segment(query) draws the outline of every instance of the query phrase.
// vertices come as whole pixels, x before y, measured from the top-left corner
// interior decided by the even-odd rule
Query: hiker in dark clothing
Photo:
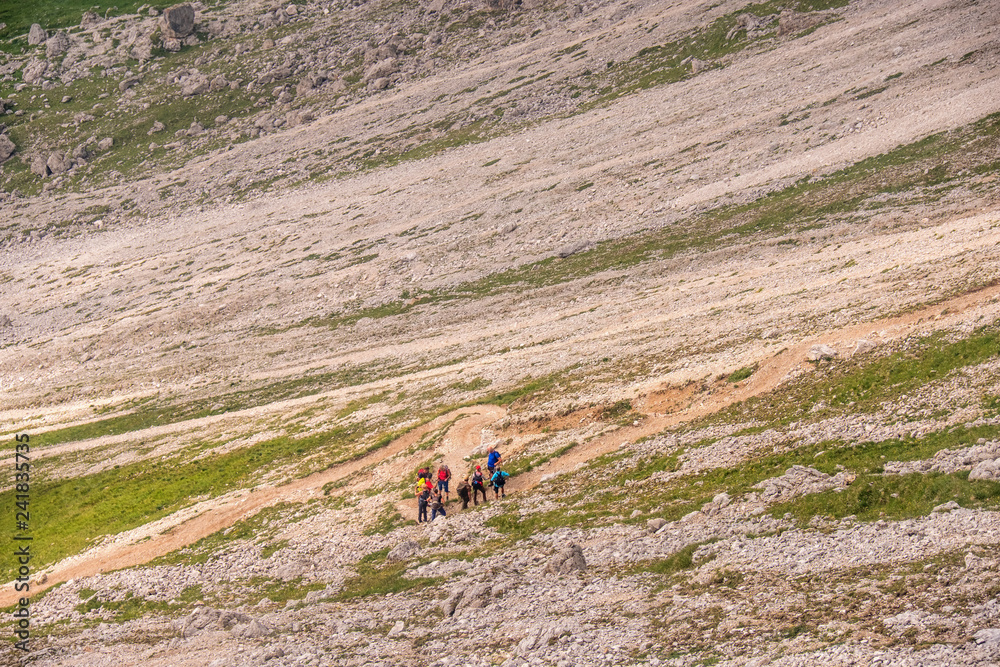
[[[422,491],[418,495],[418,523],[426,522],[428,521],[427,514],[427,509],[431,493],[431,489],[425,486]]]
[[[467,508],[471,498],[471,492],[472,488],[467,477],[458,484],[457,492],[462,501],[462,510],[468,509]]]
[[[440,490],[435,489],[431,493],[430,503],[431,511],[431,521],[434,521],[439,515],[443,517],[446,516],[446,513]]]
[[[473,496],[473,501],[474,505],[478,505],[478,497],[481,492],[484,503],[487,501],[487,496],[485,484],[485,479],[480,466],[476,466],[475,472],[472,476],[471,484]]]

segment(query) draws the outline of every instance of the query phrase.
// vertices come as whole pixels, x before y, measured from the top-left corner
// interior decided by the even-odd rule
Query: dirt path
[[[32,584],[34,594],[63,581],[142,564],[193,543],[277,503],[303,502],[322,496],[324,485],[346,479],[367,468],[386,462],[378,472],[398,477],[409,473],[414,458],[425,458],[428,454],[424,450],[399,459],[394,458],[420,441],[426,435],[454,421],[442,440],[448,444],[448,456],[461,458],[460,452],[477,445],[480,432],[484,426],[503,417],[506,412],[503,408],[487,405],[461,408],[438,417],[398,438],[385,447],[359,458],[280,486],[264,486],[249,490],[241,490],[197,504],[157,521],[116,536],[112,541],[61,561],[45,571],[45,582]],[[342,495],[368,486],[372,481],[367,478],[331,491],[331,495]],[[0,596],[0,607],[16,604],[18,594],[8,585]]]
[[[154,522],[117,536],[108,543],[61,561],[47,571],[45,582],[34,585],[36,593],[62,581],[141,564],[191,544],[279,502],[304,502],[322,495],[324,486],[350,477],[370,468],[372,477],[359,478],[330,492],[333,496],[360,491],[374,483],[404,478],[429,458],[447,462],[455,477],[453,488],[475,463],[464,460],[480,443],[482,429],[502,418],[507,412],[500,406],[485,405],[457,409],[410,431],[383,448],[359,458],[280,486],[264,486],[235,492],[197,504]],[[1000,299],[1000,286],[991,286],[900,316],[833,329],[799,343],[769,359],[763,360],[748,382],[735,387],[727,383],[707,396],[693,395],[687,407],[656,412],[664,408],[648,398],[638,407],[648,415],[636,425],[622,427],[576,447],[569,452],[511,480],[509,490],[516,493],[533,489],[544,476],[563,473],[641,437],[653,435],[680,423],[708,415],[734,403],[773,390],[794,372],[807,372],[813,368],[805,361],[807,349],[820,342],[834,346],[842,356],[849,356],[859,340],[868,339],[882,343],[914,334],[922,327],[944,328],[969,320],[969,311]],[[415,518],[416,510],[412,499],[396,503],[404,517]],[[425,437],[445,428],[432,444],[406,452]],[[0,596],[0,605],[11,605],[17,601],[11,585]],[[664,387],[648,386],[650,392]]]
[[[699,397],[689,407],[660,414],[649,400],[637,407],[648,416],[637,425],[623,427],[575,447],[564,455],[553,459],[527,473],[517,476],[511,483],[511,491],[526,491],[538,485],[543,477],[566,472],[597,457],[617,450],[622,444],[659,433],[672,426],[711,414],[737,402],[772,391],[794,372],[810,372],[813,368],[806,360],[806,354],[813,345],[824,343],[836,348],[840,356],[849,356],[861,340],[883,343],[913,334],[933,320],[935,328],[942,328],[968,320],[968,310],[988,304],[1000,296],[1000,286],[994,285],[904,315],[831,330],[801,342],[777,355],[761,362],[749,381],[736,387],[728,383],[706,397]]]

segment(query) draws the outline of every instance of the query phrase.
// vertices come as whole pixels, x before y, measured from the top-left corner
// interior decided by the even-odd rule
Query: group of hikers
[[[487,483],[491,486],[494,492],[494,499],[505,498],[505,484],[510,475],[502,469],[502,455],[491,445],[487,450],[486,473],[484,474],[480,465],[476,465],[474,471],[459,482],[456,491],[462,502],[462,509],[466,510],[470,502],[477,506],[480,493],[484,504],[487,500]],[[439,516],[446,516],[445,504],[449,501],[450,493],[449,488],[452,474],[447,464],[442,464],[437,471],[436,480],[432,480],[432,472],[426,468],[421,468],[418,472],[416,492],[418,503],[418,523],[432,521]],[[428,507],[432,514],[428,520]]]

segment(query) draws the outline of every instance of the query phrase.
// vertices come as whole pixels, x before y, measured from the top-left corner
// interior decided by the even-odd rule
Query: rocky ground
[[[45,665],[765,665],[988,665],[1000,662],[1000,415],[997,163],[997,3],[807,2],[353,2],[263,3],[247,0],[86,12],[76,25],[0,27],[0,197],[0,438],[31,435],[31,651],[4,644],[1,660]],[[443,462],[464,475],[492,443],[513,474],[508,497],[417,525],[411,480],[416,468]],[[0,594],[12,614],[20,596],[10,582]]]

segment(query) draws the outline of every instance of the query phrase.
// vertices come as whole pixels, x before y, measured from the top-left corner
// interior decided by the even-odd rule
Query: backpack
[[[475,472],[472,478],[472,486],[479,488],[483,488],[484,484],[484,476],[479,472]]]
[[[439,480],[443,481],[447,481],[450,477],[450,470],[446,467],[441,467],[438,472],[438,476]]]
[[[491,482],[496,486],[500,487],[504,486],[506,480],[510,475],[502,470],[497,470],[491,478]]]

